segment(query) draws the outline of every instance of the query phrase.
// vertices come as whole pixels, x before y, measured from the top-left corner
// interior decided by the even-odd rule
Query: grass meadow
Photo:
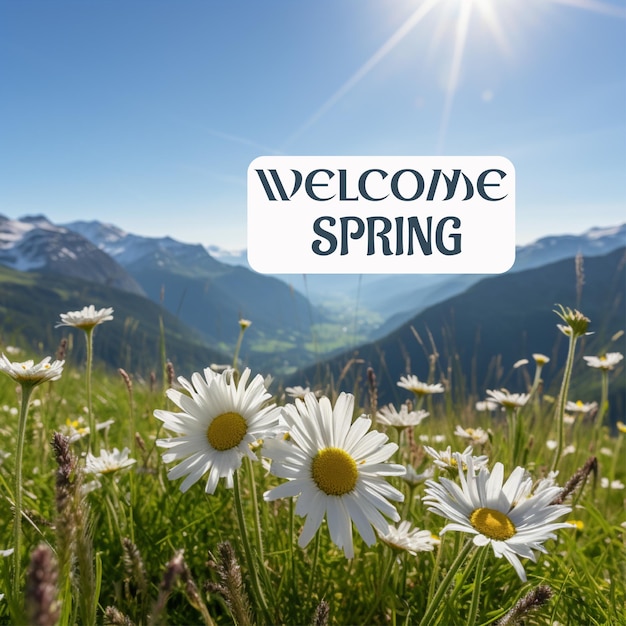
[[[259,405],[276,423],[231,461],[210,494],[206,490],[208,472],[188,467],[201,475],[182,492],[183,476],[167,477],[184,459],[162,459],[174,450],[157,443],[181,435],[165,428],[184,406],[208,414],[201,426],[214,449],[206,454],[217,464],[218,452],[230,447],[231,429],[211,438],[210,419],[239,419],[246,434],[254,434],[251,402],[216,410],[211,395],[219,384],[223,402],[245,377],[243,365],[234,371],[203,373],[165,371],[150,379],[104,369],[98,362],[74,363],[68,354],[59,379],[32,384],[5,363],[0,380],[0,616],[1,624],[320,624],[434,624],[617,625],[626,623],[626,458],[624,424],[608,427],[608,388],[624,363],[603,367],[590,362],[586,376],[603,380],[598,397],[579,397],[569,378],[572,365],[584,358],[575,341],[587,331],[581,314],[561,307],[554,316],[555,334],[566,334],[571,346],[559,393],[549,398],[541,389],[541,355],[528,355],[530,371],[537,373],[529,389],[491,390],[480,398],[462,398],[437,380],[417,381],[406,375],[405,406],[378,407],[374,376],[367,391],[349,401],[328,385],[302,402],[274,382],[256,396]],[[351,412],[343,427],[355,436],[325,444],[335,456],[320,470],[319,455],[306,457],[303,441],[311,426],[296,421],[312,419],[322,394],[337,411]],[[301,496],[276,497],[263,495],[294,477],[299,462],[308,481]],[[440,514],[457,506],[465,495],[490,498],[462,512],[475,532],[459,530],[461,520]],[[7,353],[7,363],[40,362],[47,354]],[[325,519],[315,521],[318,490],[329,503]],[[106,321],[86,333],[94,341],[108,330]],[[359,480],[366,485],[362,501],[351,500]],[[395,532],[372,531],[384,518]],[[250,372],[249,390],[259,373],[264,378],[273,372]],[[74,319],[75,341],[86,328]],[[169,414],[169,423],[155,417],[155,410]],[[348,513],[349,532],[338,509]],[[230,489],[227,468],[233,469]],[[303,547],[302,532],[310,536]]]

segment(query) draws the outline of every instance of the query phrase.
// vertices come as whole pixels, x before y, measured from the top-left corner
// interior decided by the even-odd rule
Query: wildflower
[[[608,481],[610,480],[606,477],[602,477],[600,483],[602,488],[609,488],[613,490],[623,490],[626,486],[619,480]]]
[[[28,387],[34,387],[45,382],[58,380],[61,376],[63,369],[64,361],[56,361],[50,362],[51,357],[46,357],[39,363],[35,365],[33,360],[29,360],[24,362],[11,362],[3,353],[0,358],[0,369],[20,385]]]
[[[495,411],[500,405],[496,402],[492,400],[486,399],[488,400],[480,401],[476,402],[475,406],[476,410],[481,411]]]
[[[548,356],[538,353],[533,353],[532,356],[537,366],[543,367],[545,365],[551,360]]]
[[[553,311],[567,324],[563,325],[557,324],[557,327],[567,336],[572,336],[575,338],[588,334],[587,329],[590,322],[590,319],[585,316],[578,310],[573,310],[568,307],[564,307],[561,305],[556,305],[560,307],[560,311]]]
[[[524,497],[531,490],[532,480],[521,466],[516,467],[503,485],[504,472],[502,463],[496,463],[491,473],[486,467],[480,468],[477,475],[472,458],[468,459],[467,472],[462,467],[461,455],[456,454],[460,487],[454,482],[443,477],[438,482],[428,481],[424,500],[429,510],[451,521],[440,531],[440,535],[451,530],[474,534],[473,543],[477,546],[485,546],[490,544],[497,558],[505,557],[513,567],[522,581],[526,582],[526,573],[518,557],[529,558],[536,563],[535,551],[548,553],[542,544],[549,539],[555,538],[554,531],[560,528],[571,527],[569,523],[557,523],[553,521],[571,511],[570,507],[559,504],[549,504],[562,491],[558,486],[547,487],[539,493]]]
[[[623,355],[618,352],[612,352],[599,356],[583,356],[583,358],[587,363],[588,366],[606,371],[614,369],[612,368],[623,359]]]
[[[467,467],[468,460],[472,458],[474,468],[478,469],[486,465],[488,461],[487,455],[476,456],[472,456],[473,449],[470,445],[461,453],[453,453],[449,445],[445,451],[437,451],[428,446],[424,446],[424,450],[434,459],[434,464],[440,468],[448,470],[457,470],[457,463],[460,458],[464,468]]]
[[[241,329],[244,330],[248,328],[252,325],[252,321],[242,318],[239,319],[239,324]]]
[[[424,482],[428,479],[434,476],[434,467],[429,467],[424,470],[424,472],[418,474],[413,466],[409,465],[405,465],[406,473],[402,478],[407,484],[411,486],[415,486]]]
[[[12,363],[3,353],[0,359],[0,369],[15,381],[20,384],[22,393],[20,413],[18,422],[16,451],[15,456],[14,489],[14,516],[13,539],[14,543],[13,566],[13,588],[18,589],[20,583],[22,522],[22,463],[29,403],[35,387],[45,382],[58,380],[62,374],[64,362],[58,361],[50,362],[51,357],[46,357],[39,363],[35,365],[32,360]]]
[[[557,471],[550,471],[547,476],[538,480],[535,486],[532,491],[533,494],[536,495],[548,488],[550,488],[556,485],[556,478],[559,472]]]
[[[400,518],[395,508],[388,500],[403,501],[403,494],[387,483],[384,476],[402,476],[406,469],[401,465],[384,463],[399,447],[394,443],[389,443],[386,434],[374,430],[370,432],[371,420],[361,415],[351,424],[355,397],[341,392],[333,408],[328,397],[318,399],[312,394],[308,394],[303,401],[296,400],[295,405],[284,406],[283,415],[290,428],[290,443],[280,439],[265,440],[263,453],[272,460],[271,473],[288,481],[264,493],[266,502],[287,497],[298,496],[295,513],[307,518],[298,542],[304,548],[314,536],[326,515],[331,539],[349,559],[353,556],[352,521],[366,544],[373,545],[377,539],[372,526],[382,533],[388,533],[389,524],[384,515],[398,522]]]
[[[518,368],[528,364],[529,363],[528,359],[524,359],[526,358],[516,361],[513,365],[513,369],[518,369]]]
[[[101,449],[99,458],[88,452],[85,465],[85,472],[98,475],[113,473],[128,467],[136,463],[135,459],[128,458],[130,451],[126,446],[121,452],[118,448],[114,448],[112,453]]]
[[[396,527],[390,525],[387,533],[378,532],[381,540],[395,550],[405,551],[414,556],[419,552],[428,551],[433,551],[435,545],[440,543],[439,539],[433,536],[431,532],[427,530],[421,530],[417,528],[411,528],[411,523],[408,521],[403,521]]]
[[[285,388],[285,393],[292,398],[298,398],[303,400],[306,395],[311,392],[310,387],[294,386],[290,386]],[[314,394],[319,397],[320,393],[319,391]]]
[[[584,522],[581,520],[567,520],[567,523],[571,524],[577,530],[582,531],[584,528]]]
[[[14,552],[14,548],[10,548],[5,550],[0,550],[0,556],[5,557],[11,556]]]
[[[420,434],[419,437],[420,442],[425,443],[431,441],[435,443],[442,443],[446,440],[445,436],[440,434],[438,435],[433,435],[431,438],[430,436],[425,434]]]
[[[435,384],[429,384],[419,381],[418,377],[414,375],[408,376],[401,376],[400,380],[397,384],[398,387],[404,388],[412,392],[417,396],[421,396],[444,392],[444,388],[442,384],[439,383]]]
[[[570,412],[577,413],[581,413],[586,414],[596,410],[598,406],[597,402],[584,403],[579,400],[575,402],[571,401],[566,402],[565,410]]]
[[[73,443],[89,435],[90,431],[89,427],[85,425],[85,419],[80,415],[77,419],[73,420],[67,417],[65,425],[61,426],[61,432],[69,438],[69,443]],[[114,419],[110,419],[96,424],[96,431],[104,430],[114,423]]]
[[[626,424],[623,424],[625,423],[621,421],[617,421],[616,426],[619,432],[624,433],[626,433]]]
[[[66,313],[60,314],[61,322],[57,323],[55,327],[70,326],[86,330],[91,330],[96,326],[106,321],[113,320],[113,308],[104,308],[96,310],[94,304],[86,306],[80,311],[71,311]]]
[[[402,430],[406,428],[418,426],[424,419],[428,417],[429,413],[423,410],[413,411],[409,411],[408,404],[402,404],[399,413],[392,404],[390,404],[381,408],[377,413],[378,422],[384,425],[393,427],[398,430]]]
[[[488,441],[489,437],[488,432],[481,428],[468,428],[464,429],[459,425],[457,425],[454,434],[466,440],[474,445],[484,445]]]
[[[278,411],[274,404],[264,406],[271,397],[264,386],[262,376],[258,375],[248,384],[251,372],[246,367],[237,384],[230,370],[217,374],[207,367],[203,375],[194,372],[190,382],[181,377],[177,380],[189,395],[171,388],[167,390],[167,397],[184,411],[177,413],[161,410],[154,410],[155,417],[163,422],[166,429],[181,436],[157,440],[158,446],[172,450],[162,456],[165,463],[181,460],[183,461],[168,472],[168,479],[173,480],[186,476],[180,488],[183,493],[209,472],[205,492],[213,494],[220,478],[226,478],[226,486],[232,489],[234,472],[239,468],[244,455],[256,461],[258,459],[249,447],[265,435],[277,423]]]
[[[570,444],[563,449],[562,454],[563,456],[574,453],[576,449],[574,445]],[[550,451],[555,450],[558,446],[558,442],[555,440],[547,440],[546,445]]]
[[[493,401],[508,409],[512,409],[524,406],[529,398],[529,394],[519,393],[510,393],[505,388],[500,390],[487,390],[486,393],[490,396]]]

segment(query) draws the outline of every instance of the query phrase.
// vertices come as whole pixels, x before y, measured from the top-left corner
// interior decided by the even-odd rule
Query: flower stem
[[[94,455],[96,451],[96,427],[92,407],[92,390],[91,385],[93,354],[93,327],[91,328],[85,328],[86,348],[87,352],[86,375],[87,404],[88,414],[89,438],[89,451]]]
[[[557,441],[557,446],[551,470],[556,471],[559,463],[563,448],[564,430],[564,424],[563,420],[567,399],[573,364],[575,349],[577,338],[576,334],[572,332],[569,337],[569,345],[566,366],[559,395],[555,417],[557,421],[557,430],[558,434]]]
[[[476,566],[476,572],[474,580],[472,597],[469,614],[466,622],[467,626],[473,626],[476,622],[476,618],[478,613],[478,609],[484,566],[487,555],[487,547],[485,546],[479,549],[479,554]]]
[[[263,619],[259,621],[267,623],[273,623],[269,616],[269,611],[266,600],[260,585],[258,573],[247,530],[243,508],[242,498],[239,485],[239,477],[238,472],[234,472],[234,501],[239,528],[244,550],[244,554],[249,572],[251,581],[253,594],[257,604],[257,608],[263,613]]]
[[[256,485],[253,466],[250,458],[246,456],[244,459],[245,467],[248,478],[250,493],[250,498],[255,522],[254,526],[256,546],[258,558],[262,566],[263,566],[265,560],[264,551],[259,514],[258,500],[257,496]]]
[[[371,619],[381,602],[386,584],[391,574],[395,562],[397,558],[397,555],[393,548],[390,548],[390,554],[384,566],[382,575],[379,580],[377,591],[371,607],[363,623],[370,623]]]
[[[441,602],[444,596],[461,566],[470,552],[473,546],[472,540],[468,540],[464,547],[459,553],[446,574],[435,595],[428,605],[425,613],[418,626],[426,626],[430,625],[432,619],[441,606]]]
[[[22,465],[25,436],[26,422],[31,395],[34,387],[29,385],[22,385],[21,389],[22,391],[21,406],[18,426],[17,447],[15,461],[15,486],[14,499],[15,503],[13,569],[13,590],[16,595],[19,588],[21,576],[20,568],[21,560],[21,536],[22,532],[21,528],[22,516]]]
[[[595,417],[595,421],[593,431],[592,452],[595,453],[605,414],[608,409],[608,389],[609,385],[608,380],[608,370],[602,370],[601,400],[599,409]]]
[[[312,563],[311,568],[311,572],[309,580],[308,591],[308,597],[312,597],[312,592],[317,571],[319,553],[320,543],[320,529],[319,527],[315,534],[314,543],[314,550]]]
[[[234,351],[233,360],[233,369],[238,372],[238,362],[240,349],[242,344],[243,336],[247,327],[240,324],[240,330]]]

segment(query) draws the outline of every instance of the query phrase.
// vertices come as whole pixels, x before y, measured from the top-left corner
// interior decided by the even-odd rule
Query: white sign
[[[505,272],[515,261],[515,169],[507,158],[495,156],[263,156],[253,160],[248,169],[248,260],[252,268],[262,273],[334,274],[338,273],[493,274]]]

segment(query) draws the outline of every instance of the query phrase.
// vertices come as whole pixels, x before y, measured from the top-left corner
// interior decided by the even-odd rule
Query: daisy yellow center
[[[243,439],[247,432],[247,423],[243,417],[239,414],[234,412],[226,412],[213,419],[207,430],[207,438],[211,446],[218,451],[223,451],[231,449],[239,445]]]
[[[333,447],[329,447],[319,451],[312,460],[312,478],[319,489],[328,495],[342,496],[350,492],[355,488],[358,476],[357,465],[355,461],[345,450]]]
[[[469,520],[473,528],[490,539],[502,541],[510,538],[515,535],[516,531],[515,527],[507,515],[499,511],[488,508],[478,508],[473,511],[469,517]]]

